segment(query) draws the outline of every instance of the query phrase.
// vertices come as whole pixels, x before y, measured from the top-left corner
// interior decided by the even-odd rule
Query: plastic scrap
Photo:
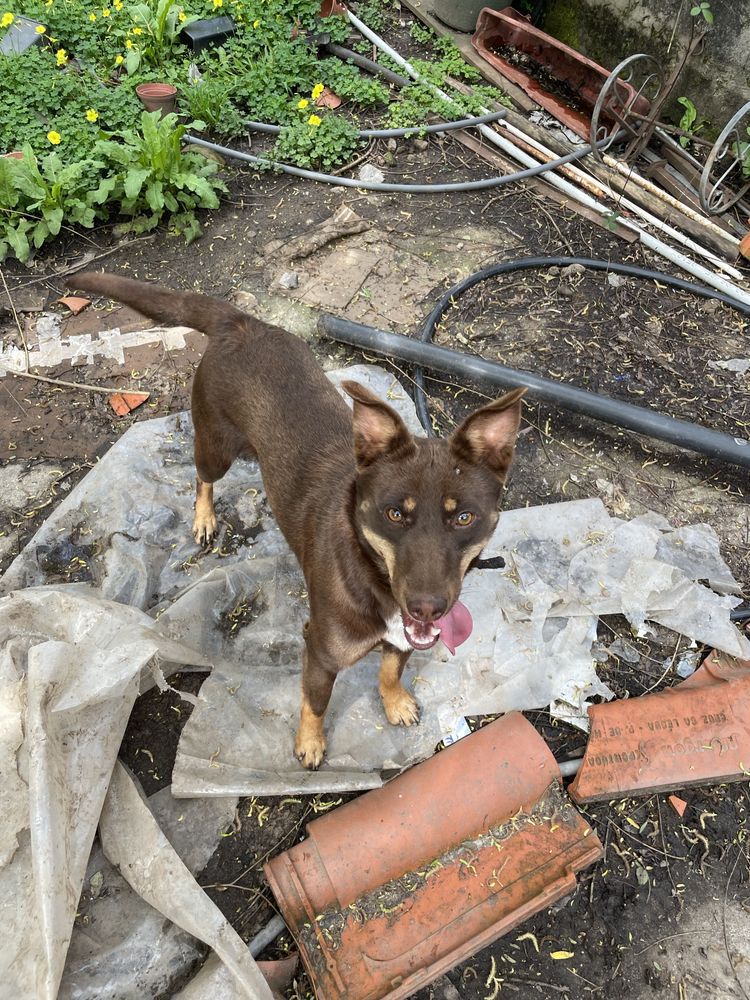
[[[89,861],[60,989],[57,1000],[141,1000],[145,997],[173,995],[176,984],[183,982],[203,956],[205,949],[196,939],[167,920],[135,892],[95,844]],[[195,874],[204,868],[217,846],[221,833],[233,821],[237,798],[175,800],[168,785],[149,798],[149,806],[163,831],[189,870]],[[232,974],[226,969],[227,984],[235,982]],[[232,997],[229,984],[221,996]],[[223,970],[223,964],[216,958],[216,964]]]
[[[0,602],[0,770],[0,918],[4,931],[4,945],[0,953],[0,976],[8,995],[23,1000],[52,1000],[56,996],[86,866],[109,778],[132,706],[139,691],[139,675],[158,653],[167,662],[205,665],[205,659],[159,634],[152,620],[135,609],[96,600],[92,595],[71,587],[64,592],[39,588],[12,595]]]
[[[234,976],[236,995],[247,1000],[273,1000],[271,990],[245,945],[218,908],[202,890],[166,838],[127,770],[118,762],[115,767],[100,820],[100,834],[104,853],[117,867],[132,887],[148,902],[173,922],[210,946]]]

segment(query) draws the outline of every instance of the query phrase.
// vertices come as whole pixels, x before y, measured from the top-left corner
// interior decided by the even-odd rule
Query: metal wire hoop
[[[738,202],[750,187],[750,135],[747,130],[750,125],[750,101],[736,112],[719,135],[708,156],[700,178],[699,189],[701,204],[705,212],[710,215],[721,214]],[[725,184],[734,171],[737,171],[740,186],[738,191],[734,191]],[[717,178],[712,180],[712,173],[716,166],[721,171]],[[722,160],[727,161],[722,167]]]
[[[601,89],[591,117],[590,142],[593,148],[593,155],[599,160],[615,141],[615,137],[623,130],[635,137],[644,124],[651,104],[655,102],[663,87],[663,76],[662,69],[655,57],[642,53],[625,58],[610,74]]]

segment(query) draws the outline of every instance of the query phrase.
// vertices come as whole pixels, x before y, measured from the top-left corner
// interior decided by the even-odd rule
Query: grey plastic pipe
[[[437,133],[470,128],[499,121],[507,115],[505,109],[479,116],[449,122],[398,128],[360,130],[357,135],[362,138],[385,138]],[[244,124],[249,129],[276,135],[281,132],[282,126],[262,122],[248,121]]]
[[[591,147],[587,145],[564,156],[546,163],[542,163],[532,160],[533,166],[518,172],[475,181],[453,182],[430,184],[414,184],[367,181],[316,172],[280,163],[210,142],[186,133],[184,137],[185,142],[217,152],[222,156],[266,167],[276,168],[294,176],[338,186],[385,192],[422,193],[443,193],[491,189],[551,171],[557,166],[579,159],[591,151]]]
[[[599,420],[746,468],[750,468],[750,442],[667,416],[658,412],[585,391],[572,386],[461,353],[402,335],[388,332],[324,313],[320,320],[321,328],[331,339],[400,360],[410,362],[461,377],[480,381],[503,388],[527,386],[534,394],[535,398]]]

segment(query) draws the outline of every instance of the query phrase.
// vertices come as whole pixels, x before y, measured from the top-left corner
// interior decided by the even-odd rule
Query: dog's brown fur
[[[192,394],[197,490],[193,532],[199,544],[211,540],[217,528],[212,488],[238,456],[258,458],[271,510],[303,569],[310,597],[310,619],[305,628],[301,713],[294,753],[307,768],[318,768],[325,754],[324,717],[336,675],[381,642],[383,650],[379,687],[386,715],[391,724],[411,725],[419,720],[418,705],[400,682],[410,652],[385,641],[387,627],[402,611],[419,625],[436,620],[455,604],[464,576],[493,531],[520,421],[522,390],[516,390],[472,414],[447,440],[414,438],[394,411],[357,382],[343,383],[353,401],[353,415],[301,339],[246,315],[224,301],[92,271],[76,276],[71,283],[75,288],[112,297],[163,323],[185,325],[205,332],[211,339],[195,377]]]

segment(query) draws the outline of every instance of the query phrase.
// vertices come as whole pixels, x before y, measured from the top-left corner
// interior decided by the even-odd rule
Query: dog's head
[[[466,571],[487,543],[497,523],[504,482],[512,459],[521,416],[523,389],[517,389],[471,414],[448,439],[414,438],[396,412],[359,383],[349,381],[342,385],[353,401],[353,424],[357,473],[355,523],[363,544],[388,578],[393,595],[401,610],[406,638],[413,648],[425,649],[435,645],[442,631],[461,630],[462,605],[456,605]]]

